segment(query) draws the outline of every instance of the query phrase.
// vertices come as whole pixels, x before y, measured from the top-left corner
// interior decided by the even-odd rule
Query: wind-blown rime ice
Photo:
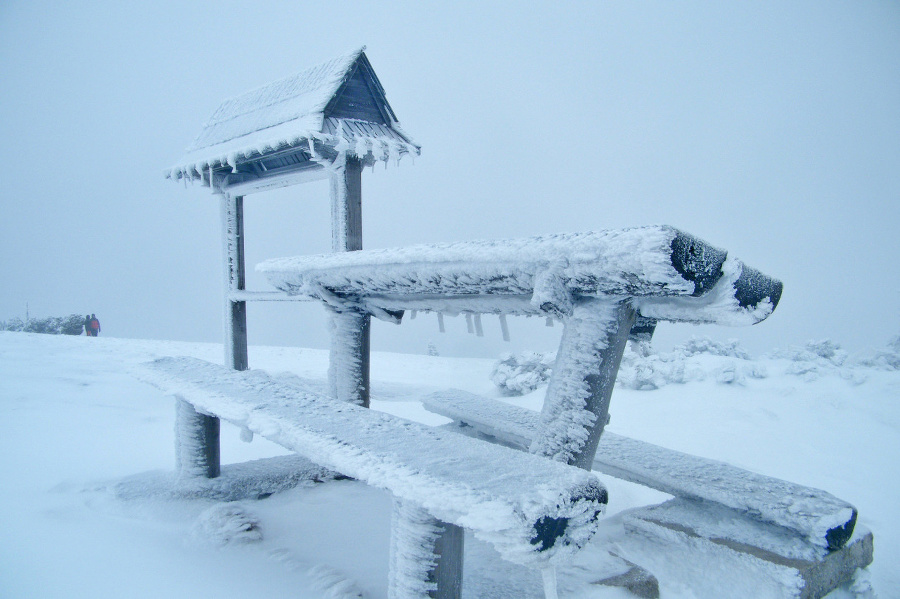
[[[597,478],[588,472],[510,449],[477,441],[301,390],[297,386],[280,384],[263,372],[233,370],[191,358],[163,358],[150,364],[137,376],[167,392],[193,404],[200,411],[210,413],[267,438],[323,466],[391,492],[399,499],[418,505],[439,520],[472,530],[476,536],[492,544],[507,561],[535,566],[566,558],[587,542],[596,530],[596,520],[606,504],[606,492]],[[548,538],[547,523],[565,523]]]
[[[641,315],[663,320],[745,325],[758,322],[770,314],[780,297],[781,283],[743,266],[739,260],[669,226],[650,226],[630,229],[556,235],[500,241],[479,241],[275,259],[263,262],[256,267],[277,288],[291,295],[302,295],[328,302],[341,301],[383,318],[385,312],[408,309],[455,313],[463,312],[565,316],[571,313],[574,299],[581,297],[630,298]],[[715,257],[715,263],[679,260],[677,249],[688,244],[698,256]]]

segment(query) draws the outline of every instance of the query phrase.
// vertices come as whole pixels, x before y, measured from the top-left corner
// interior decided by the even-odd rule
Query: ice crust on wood
[[[429,575],[435,568],[438,558],[434,551],[435,544],[443,531],[439,523],[425,510],[408,502],[395,500],[393,504],[391,528],[392,532],[390,554],[388,597],[399,599],[417,599],[425,597],[437,590],[437,583],[429,580]]]
[[[606,424],[609,395],[613,384],[607,377],[615,377],[615,369],[604,368],[604,361],[612,359],[609,350],[623,318],[622,311],[629,311],[627,307],[597,300],[586,300],[575,305],[567,319],[554,369],[545,397],[538,434],[530,448],[531,453],[566,463],[572,463],[584,452],[595,427],[603,428]],[[605,398],[594,398],[593,394],[605,392]],[[586,467],[590,462],[590,455],[584,458]],[[599,404],[590,407],[588,402]]]
[[[466,242],[275,259],[262,262],[256,268],[280,291],[326,301],[342,300],[366,309],[395,310],[412,309],[456,313],[536,314],[562,316],[570,314],[573,300],[579,297],[630,298],[641,314],[656,319],[736,325],[754,324],[770,315],[781,294],[781,283],[744,266],[741,262],[669,226],[650,226],[630,229],[551,235],[522,239]],[[695,246],[710,249],[703,254],[716,257],[715,263],[679,260],[675,251],[681,240],[692,239]]]
[[[392,492],[398,498],[416,503],[439,520],[473,530],[476,536],[493,544],[506,560],[529,566],[567,558],[588,541],[596,529],[596,520],[606,504],[606,492],[594,474],[510,449],[473,441],[446,431],[439,430],[281,384],[261,371],[239,372],[192,358],[166,358],[150,363],[138,376],[151,384],[229,422],[248,429],[302,455],[323,466]]]
[[[593,465],[594,470],[625,480],[644,485],[680,497],[716,503],[748,515],[754,519],[774,524],[795,531],[815,547],[835,549],[845,543],[854,529],[857,512],[852,505],[824,491],[747,471],[723,462],[691,455],[625,437],[606,431],[601,438]],[[526,449],[539,432],[541,425],[540,415],[533,411],[461,391],[449,390],[426,397],[423,404],[428,410],[469,425],[483,435],[494,436],[511,445]]]

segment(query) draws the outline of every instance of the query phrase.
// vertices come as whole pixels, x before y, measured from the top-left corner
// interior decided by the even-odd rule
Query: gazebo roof
[[[214,173],[217,186],[229,186],[270,177],[274,174],[302,170],[315,171],[314,179],[325,175],[319,161],[333,159],[340,151],[356,156],[368,164],[381,160],[397,159],[406,154],[419,154],[420,149],[402,129],[366,56],[364,47],[286,78],[266,85],[225,101],[218,107],[179,162],[165,172],[166,176],[173,179],[199,179],[208,185],[210,173]]]

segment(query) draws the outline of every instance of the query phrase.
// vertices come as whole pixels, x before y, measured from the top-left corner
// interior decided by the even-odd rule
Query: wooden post
[[[232,197],[226,194],[222,199],[222,209],[225,293],[225,365],[239,371],[249,369],[247,342],[246,301],[232,301],[230,293],[245,290],[244,235],[243,196]]]
[[[228,367],[241,371],[249,369],[247,342],[246,301],[232,301],[231,292],[245,289],[243,197],[223,194],[221,198],[221,210],[223,253],[224,297],[224,364]],[[220,475],[220,449],[219,440],[220,422],[218,418],[197,413],[190,404],[179,400],[176,419],[177,468],[180,476],[204,476],[211,479]]]
[[[434,599],[457,599],[461,598],[464,548],[464,530],[460,527],[437,520],[420,507],[395,497],[393,502],[388,599],[418,599],[425,596]]]
[[[343,312],[331,311],[331,327],[332,331],[329,376],[332,393],[337,399],[369,407],[370,339],[370,317],[366,314],[350,311]],[[331,174],[330,194],[332,215],[332,251],[337,252],[362,250],[362,228],[361,183],[362,164],[360,160],[343,154],[336,162]]]
[[[576,301],[571,315],[567,318],[541,416],[541,435],[532,445],[531,452],[590,470],[601,434],[608,421],[610,400],[618,369],[636,316],[635,312],[627,302],[609,303],[594,299]]]
[[[198,413],[190,403],[181,399],[176,399],[176,471],[179,479],[202,478],[214,478],[220,475],[220,420],[215,417]]]
[[[327,308],[330,315],[330,353],[328,375],[329,393],[334,398],[368,408],[369,404],[370,375],[369,358],[370,332],[370,317],[355,310],[339,311],[333,308]]]

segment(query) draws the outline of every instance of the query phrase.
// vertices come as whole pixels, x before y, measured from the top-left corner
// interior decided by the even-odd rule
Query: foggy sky
[[[0,5],[0,319],[33,316],[98,313],[106,336],[221,341],[222,281],[218,199],[204,187],[179,185],[163,178],[221,101],[363,45],[403,127],[422,147],[421,157],[363,173],[364,248],[649,225],[671,224],[720,247],[786,284],[782,302],[768,321],[743,330],[661,323],[656,343],[662,348],[695,334],[741,339],[753,352],[828,337],[851,349],[881,346],[900,331],[900,59],[900,3],[892,2],[520,2],[231,2],[83,3],[7,0]],[[267,258],[329,251],[330,230],[327,182],[319,182],[246,198],[248,289],[269,289],[252,267]],[[466,336],[464,319],[448,320],[449,334],[439,335],[433,314],[399,326],[376,323],[373,348],[423,353],[430,340],[447,355],[495,356],[499,351],[554,349],[559,330],[512,318],[513,344],[502,343],[498,324],[485,318],[485,339]],[[249,305],[250,344],[327,347],[323,311],[317,305]]]

